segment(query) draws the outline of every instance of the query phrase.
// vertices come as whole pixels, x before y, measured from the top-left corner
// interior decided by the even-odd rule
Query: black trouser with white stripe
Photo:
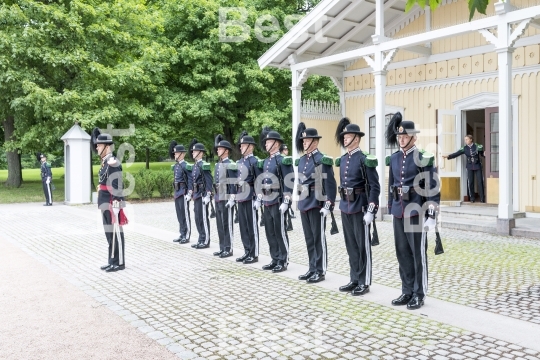
[[[372,266],[371,245],[369,237],[369,227],[364,226],[363,217],[365,213],[361,212],[351,214],[347,214],[342,212],[341,216],[346,248],[348,254],[350,266],[350,278],[351,282],[361,285],[371,285],[372,275]]]
[[[177,217],[179,223],[179,227],[180,237],[184,238],[189,240],[191,231],[190,212],[188,203],[183,195],[175,199],[175,205]]]
[[[253,202],[252,200],[237,202],[240,233],[245,253],[247,253],[249,257],[258,257],[259,253],[259,244],[258,221],[258,212],[253,209]]]
[[[52,198],[52,194],[50,182],[48,185],[45,180],[43,182],[42,180],[43,189],[47,205],[48,204],[52,204],[53,199]]]
[[[227,201],[217,201],[215,204],[217,229],[219,238],[220,251],[226,251],[231,252],[233,248],[233,216],[233,212],[232,208],[226,207]]]
[[[123,227],[118,225],[118,220],[116,226],[112,225],[111,210],[102,210],[102,217],[104,229],[108,244],[108,264],[113,265],[125,265],[124,256],[125,255],[124,248],[125,243],[124,238]],[[114,212],[112,215],[114,216]]]
[[[194,200],[194,209],[195,221],[196,225],[199,235],[198,239],[198,243],[208,245],[210,244],[210,230],[208,209],[208,205],[204,205],[201,197]]]
[[[406,228],[408,222],[418,228],[420,219],[419,215],[411,218],[393,218],[393,224],[396,254],[399,265],[399,271],[402,282],[402,293],[409,295],[417,295],[422,298],[427,294],[428,288],[427,242],[425,232],[413,232]]]
[[[483,178],[482,169],[477,170],[467,170],[467,182],[470,202],[475,200],[474,182],[475,178],[477,183],[478,193],[480,197],[480,201],[484,202],[485,196],[484,198],[484,193]]]
[[[319,208],[314,208],[305,212],[301,212],[301,218],[307,249],[309,260],[309,271],[325,274],[327,269],[327,249],[325,233],[326,219],[321,216]]]
[[[269,246],[269,251],[273,262],[288,265],[289,255],[289,242],[285,226],[285,214],[282,214],[279,210],[279,203],[274,205],[265,206],[264,211],[265,231]]]

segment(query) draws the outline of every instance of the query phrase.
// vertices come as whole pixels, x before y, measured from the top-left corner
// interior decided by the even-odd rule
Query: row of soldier
[[[211,239],[208,206],[214,200],[220,250],[213,254],[222,258],[233,256],[233,209],[237,209],[240,232],[244,253],[235,260],[246,265],[258,262],[259,252],[258,210],[263,207],[263,221],[271,259],[262,269],[274,272],[285,272],[289,263],[289,241],[285,225],[285,217],[291,206],[295,192],[309,259],[309,271],[298,278],[309,283],[315,283],[325,280],[327,269],[326,220],[332,215],[338,192],[343,232],[350,265],[350,282],[338,289],[354,296],[369,293],[372,279],[372,263],[370,231],[379,207],[380,184],[377,169],[377,158],[360,150],[360,140],[364,135],[358,126],[343,117],[336,130],[335,140],[347,151],[335,161],[318,150],[320,136],[315,128],[306,128],[302,122],[298,127],[295,142],[298,151],[304,154],[295,162],[298,174],[294,174],[292,158],[280,152],[284,141],[278,132],[265,127],[260,135],[260,145],[269,156],[261,161],[252,154],[257,144],[254,138],[245,132],[241,134],[238,143],[241,158],[234,163],[229,157],[233,149],[231,144],[220,136],[216,137],[215,149],[219,158],[212,176],[210,165],[202,160],[208,150],[194,138],[188,148],[172,142],[169,151],[174,160],[174,195],[180,235],[175,241],[185,245],[191,238],[189,202],[193,202],[194,220],[198,234],[197,241],[190,246],[196,249],[209,248]],[[402,121],[401,114],[397,113],[388,124],[386,141],[401,149],[387,158],[389,169],[388,210],[393,216],[394,241],[402,285],[402,296],[391,301],[393,305],[406,305],[410,310],[422,307],[428,288],[427,271],[427,245],[426,232],[435,228],[439,201],[438,185],[433,165],[433,156],[415,147],[417,131],[413,121]],[[99,202],[109,246],[109,263],[101,268],[109,272],[125,269],[123,254],[124,242],[122,227],[127,221],[123,213],[124,204],[118,181],[107,179],[111,173],[121,171],[121,164],[112,154],[113,147],[110,135],[93,131],[93,143],[102,160],[99,183]],[[333,165],[340,167],[339,187],[334,176]],[[195,163],[189,164],[184,158],[189,151]]]

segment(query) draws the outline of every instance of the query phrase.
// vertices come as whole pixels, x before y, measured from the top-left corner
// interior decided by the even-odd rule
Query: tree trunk
[[[233,130],[230,126],[226,125],[223,126],[224,138],[227,140],[232,144],[233,149],[230,155],[233,158],[237,158],[241,155],[238,149],[238,144],[236,144],[237,139],[234,138],[234,134]]]
[[[146,151],[146,169],[149,169],[150,157],[150,150],[147,146]]]
[[[6,186],[16,187],[20,187],[22,183],[22,176],[20,155],[19,155],[17,150],[13,151],[6,152],[8,168],[8,177],[5,183]],[[3,123],[4,127],[4,132],[5,142],[13,141],[15,140],[14,133],[14,116],[8,116]]]

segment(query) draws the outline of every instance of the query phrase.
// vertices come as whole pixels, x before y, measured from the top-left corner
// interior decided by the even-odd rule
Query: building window
[[[499,172],[499,113],[490,113],[490,150],[489,148],[490,160],[489,158],[491,172]]]
[[[375,116],[369,117],[369,153],[375,155],[376,153],[376,121]],[[396,147],[392,147],[386,144],[385,147],[385,156],[388,156],[395,152],[398,149]],[[385,117],[385,130],[388,125],[394,114],[387,114]],[[385,138],[380,140],[386,143]]]

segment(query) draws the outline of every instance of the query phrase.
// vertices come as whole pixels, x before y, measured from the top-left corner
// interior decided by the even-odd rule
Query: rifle
[[[334,216],[333,211],[330,212],[331,218],[331,225],[330,234],[333,235],[339,233],[339,230],[337,226],[337,223]],[[315,164],[316,171],[320,171],[318,170],[319,168],[318,167],[321,163],[320,161],[316,161]],[[322,179],[322,192],[324,196],[325,194],[324,179]]]
[[[365,185],[366,195],[369,202],[370,186],[369,180],[365,167],[365,163],[362,163],[360,167],[363,176],[365,181]],[[373,233],[371,242],[371,246],[376,246],[380,244],[379,239],[378,232],[376,226],[376,220],[375,216],[372,223],[373,225]],[[369,230],[367,233],[369,234]]]

